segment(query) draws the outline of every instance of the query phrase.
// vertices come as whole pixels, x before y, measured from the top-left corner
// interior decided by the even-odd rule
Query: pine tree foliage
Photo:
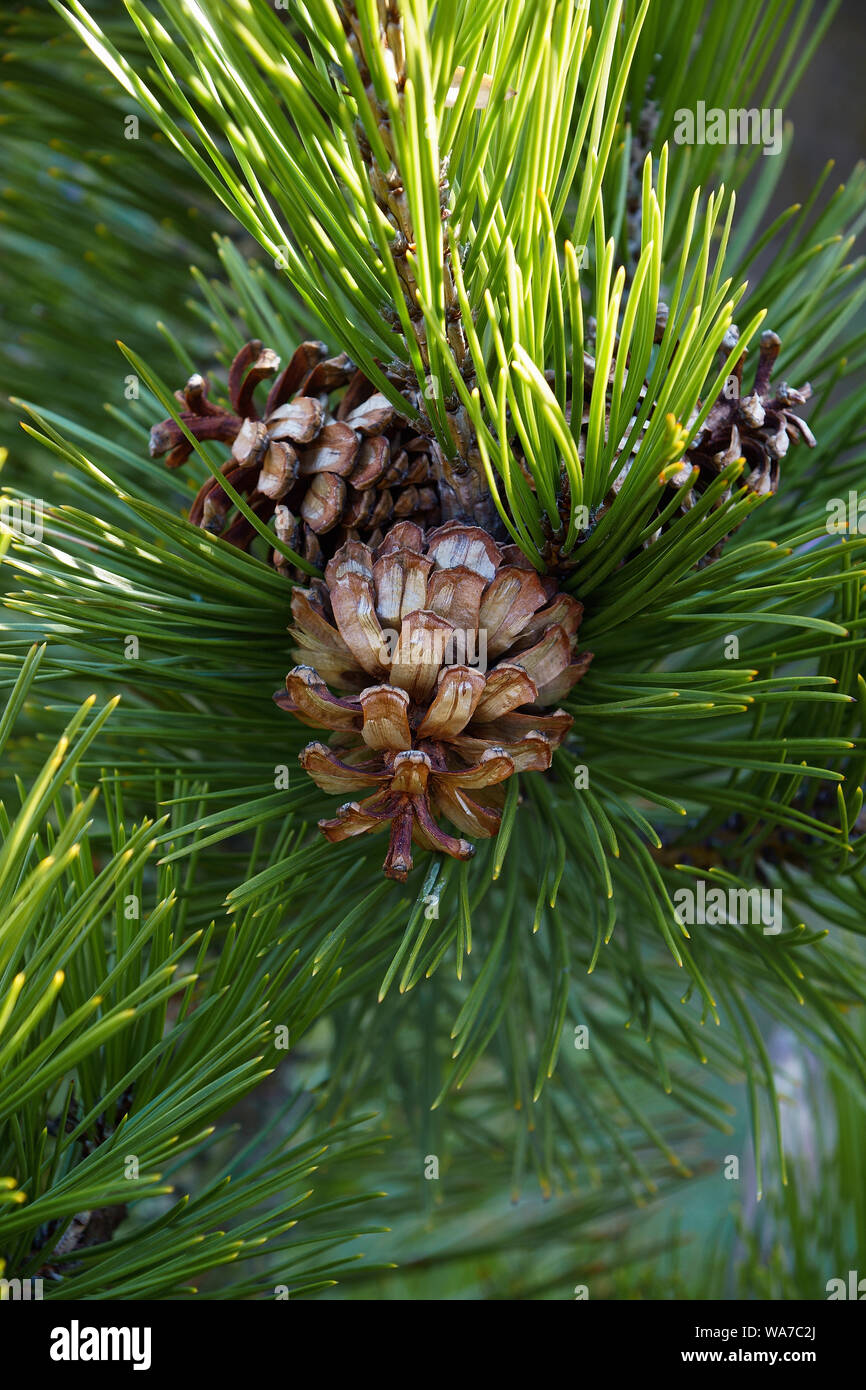
[[[745,20],[737,5],[404,0],[399,44],[374,3],[126,0],[127,17],[51,2],[93,58],[74,52],[69,79],[95,57],[152,132],[141,173],[176,220],[196,206],[220,233],[191,279],[161,255],[139,210],[125,219],[150,292],[163,294],[161,348],[134,305],[114,373],[137,379],[139,399],[111,403],[107,422],[16,375],[25,429],[47,462],[43,539],[8,538],[1,680],[15,713],[14,766],[34,798],[21,812],[34,886],[10,877],[20,924],[7,968],[26,973],[25,995],[10,997],[7,1027],[41,1029],[50,1083],[35,1085],[2,1166],[13,1178],[7,1265],[31,1273],[123,1151],[138,1153],[154,1199],[165,1182],[167,1144],[189,1162],[212,1123],[272,1065],[264,1020],[286,1022],[294,1039],[326,1015],[315,1045],[318,1104],[332,1123],[349,1125],[358,1099],[398,1115],[411,1153],[452,1153],[454,1206],[431,1247],[415,1221],[413,1189],[392,1200],[402,1222],[392,1252],[406,1276],[347,1272],[348,1288],[411,1297],[419,1241],[450,1290],[484,1251],[500,1257],[490,1296],[544,1297],[577,1275],[552,1242],[549,1271],[514,1263],[508,1243],[551,1241],[543,1220],[461,1245],[461,1216],[488,1206],[458,1175],[460,1150],[503,1156],[508,1191],[562,1192],[605,1173],[598,1199],[562,1197],[577,1231],[618,1209],[612,1174],[635,1196],[702,1169],[700,1135],[731,1127],[721,1081],[738,1086],[752,1126],[757,1190],[787,1176],[777,1079],[763,1034],[773,1019],[862,1087],[866,1057],[857,1011],[866,998],[862,945],[863,537],[828,532],[828,504],[857,487],[865,456],[857,393],[866,341],[855,325],[866,291],[854,243],[864,221],[864,170],[770,222],[764,215],[785,167],[744,148],[676,145],[675,112],[703,92],[708,105],[783,107],[835,9],[775,0]],[[477,475],[502,527],[540,572],[555,553],[585,611],[580,637],[594,664],[564,702],[575,728],[549,776],[512,778],[499,833],[466,864],[424,853],[405,886],[380,879],[377,843],[325,844],[313,823],[333,809],[297,766],[305,733],[271,703],[291,663],[289,584],[269,563],[270,551],[311,568],[247,508],[259,537],[245,554],[188,522],[181,513],[223,457],[198,441],[183,475],[147,455],[149,426],[180,411],[173,390],[204,370],[219,401],[238,345],[257,338],[286,359],[309,336],[343,350],[403,413],[430,426],[452,477],[474,438]],[[281,1274],[287,1209],[320,1136],[300,1130],[270,1155],[251,1141],[226,1235],[219,1176],[187,1204],[65,1263],[86,1298],[111,1280],[117,1296],[177,1296],[191,1279],[267,1241],[275,1282],[310,1289],[333,1277],[326,1253],[340,1232],[319,1234],[310,1263]],[[776,374],[814,388],[808,422],[817,444],[788,451],[778,492],[750,489],[736,457],[686,507],[672,481],[746,348],[745,393],[767,327],[783,341]],[[759,924],[683,927],[674,902],[697,879],[731,889],[782,888],[782,931],[768,936]],[[124,886],[145,882],[156,906],[133,935],[118,910]],[[175,1094],[153,1053],[177,993]],[[71,972],[59,944],[73,930],[100,961]],[[77,778],[103,791],[96,851]],[[131,1106],[89,1153],[94,1127],[132,1086]],[[103,724],[80,710],[90,691],[123,698]],[[66,725],[77,753],[48,773],[44,755]],[[176,1266],[147,1273],[168,1230],[178,1235]],[[41,63],[33,19],[16,45],[18,63]],[[103,1001],[49,1052],[47,1042],[98,992]],[[58,968],[81,980],[76,998],[51,994]],[[74,894],[90,894],[105,911],[85,925]],[[126,206],[109,175],[87,196]],[[70,1071],[78,1110],[65,1144],[66,1093]],[[128,1184],[117,1181],[99,1207],[128,1202]],[[72,144],[91,107],[68,107]],[[242,1275],[232,1296],[253,1296],[266,1286]],[[341,1199],[362,1199],[367,1188],[334,1180]],[[352,1127],[339,1142],[351,1153],[368,1152]],[[577,1027],[589,1028],[588,1050],[571,1045]]]
[[[28,451],[5,397],[30,393],[38,379],[56,408],[74,412],[81,423],[99,421],[105,399],[123,400],[125,374],[113,343],[125,333],[151,352],[162,342],[156,324],[185,293],[190,256],[211,269],[214,210],[183,175],[182,165],[160,133],[141,122],[141,115],[69,29],[42,7],[0,5],[3,78],[0,135],[3,141],[4,180],[0,194],[0,224],[5,272],[2,299],[4,330],[0,351],[4,435],[15,446],[8,467],[15,470],[20,454],[30,470],[40,467],[39,451]],[[113,33],[117,31],[118,7],[105,3],[96,10]],[[135,265],[136,294],[129,295],[129,265]]]
[[[213,1121],[262,1081],[279,1058],[269,1007],[297,1039],[334,985],[333,971],[322,969],[315,980],[297,969],[295,953],[273,942],[273,922],[241,923],[223,939],[218,959],[209,951],[216,924],[191,927],[207,907],[186,893],[180,902],[171,868],[153,869],[160,823],[125,821],[119,782],[107,783],[109,802],[97,817],[98,786],[89,792],[79,781],[82,764],[114,704],[96,712],[92,696],[73,717],[19,806],[3,802],[2,902],[2,1170],[27,1176],[4,1178],[0,1234],[10,1275],[56,1281],[66,1298],[96,1297],[110,1287],[117,1298],[181,1296],[195,1290],[187,1283],[230,1262],[258,1259],[264,1246],[282,1257],[282,1278],[293,1292],[308,1291],[333,1277],[324,1254],[349,1233],[324,1230],[305,1184],[323,1150],[337,1144],[338,1160],[355,1162],[377,1140],[356,1137],[351,1124],[291,1142],[305,1115],[296,1095],[285,1134],[258,1134],[232,1164],[232,1186],[221,1173],[181,1195],[171,1182],[220,1137]],[[6,704],[0,736],[5,746],[37,678],[43,652],[32,649]],[[128,1237],[108,1242],[119,1221],[142,1202],[150,1213]],[[238,1276],[234,1296],[261,1288],[255,1279]],[[288,1233],[307,1217],[313,1229],[303,1242]]]

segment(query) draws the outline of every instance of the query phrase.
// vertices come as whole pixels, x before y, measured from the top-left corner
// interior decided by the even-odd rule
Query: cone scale
[[[324,580],[292,593],[296,665],[275,697],[277,704],[309,727],[331,731],[328,742],[312,741],[299,755],[303,768],[323,791],[347,796],[335,815],[318,823],[331,842],[386,830],[390,841],[383,868],[388,877],[404,881],[412,866],[412,844],[467,860],[474,852],[473,840],[495,835],[500,825],[504,783],[517,772],[544,772],[574,721],[558,705],[585,672],[592,654],[575,654],[582,605],[536,573],[516,546],[501,546],[481,527],[451,521],[426,533],[416,524],[405,522],[394,525],[375,549],[360,542],[348,541],[327,565]]]

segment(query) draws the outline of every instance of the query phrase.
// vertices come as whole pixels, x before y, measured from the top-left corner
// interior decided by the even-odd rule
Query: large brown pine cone
[[[349,801],[319,826],[332,842],[387,827],[391,837],[383,871],[402,881],[412,866],[411,842],[464,859],[474,854],[474,845],[439,828],[438,815],[469,837],[489,837],[497,833],[501,817],[502,785],[515,771],[545,771],[573,721],[563,710],[549,711],[584,674],[592,654],[574,655],[582,605],[536,573],[516,546],[501,547],[481,528],[452,521],[426,534],[415,523],[397,523],[375,550],[351,540],[329,561],[324,580],[292,592],[296,665],[274,700],[305,724],[334,731],[329,747],[313,741],[300,754],[301,764],[322,790],[339,793],[368,792],[362,801]],[[334,695],[328,685],[350,694]]]
[[[348,538],[364,538],[376,545],[395,519],[412,518],[430,526],[440,519],[438,492],[434,485],[430,440],[417,431],[344,355],[329,358],[323,343],[303,342],[279,376],[280,357],[254,339],[240,350],[229,369],[229,410],[208,401],[208,382],[194,375],[177,395],[184,425],[197,440],[215,440],[231,445],[231,455],[221,471],[263,521],[273,517],[276,535],[317,567]],[[257,533],[215,478],[206,480],[190,510],[190,521],[244,549]],[[165,455],[168,468],[178,468],[194,450],[173,418],[152,427],[149,453],[154,457]],[[269,378],[275,378],[261,409],[256,402],[256,387]],[[280,568],[287,566],[283,555],[275,550],[274,563]]]

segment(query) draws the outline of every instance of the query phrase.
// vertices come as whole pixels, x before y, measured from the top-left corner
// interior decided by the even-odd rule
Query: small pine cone
[[[679,468],[662,492],[656,515],[661,515],[678,494],[680,500],[674,515],[687,513],[728,464],[743,458],[746,466],[745,486],[760,496],[778,491],[781,461],[791,444],[802,438],[811,449],[817,443],[811,429],[795,410],[811,398],[812,390],[808,383],[798,390],[783,382],[774,393],[769,382],[782,342],[773,331],[762,333],[753,389],[747,396],[741,392],[746,353],[742,354],[702,427],[686,451]],[[581,537],[569,556],[563,557],[560,549],[567,527],[570,504],[569,482],[563,469],[558,492],[559,516],[555,531],[548,520],[548,537],[542,554],[549,572],[567,574],[577,562]],[[591,517],[586,535],[615,500],[636,457],[634,451],[624,462],[607,496]],[[584,360],[585,397],[577,450],[582,461],[585,453],[585,431],[588,419],[588,400],[594,378],[595,361],[587,354]],[[660,341],[667,323],[668,307],[660,302],[654,341]],[[718,558],[728,537],[724,537],[699,562],[699,566]],[[737,330],[733,326],[720,349],[725,357],[737,342]],[[642,543],[648,548],[661,535],[662,527]],[[718,497],[715,506],[721,506],[731,495],[729,488]],[[614,377],[611,368],[608,385],[609,391]],[[643,383],[639,408],[647,385]],[[568,419],[575,403],[569,402]]]
[[[221,472],[263,521],[273,518],[276,536],[317,566],[347,539],[362,538],[378,543],[395,514],[433,526],[440,519],[430,444],[344,355],[328,358],[323,343],[303,342],[281,373],[279,357],[254,339],[240,350],[229,369],[229,410],[208,401],[208,382],[197,374],[177,396],[184,425],[197,440],[216,440],[231,446],[231,454]],[[246,550],[257,534],[216,478],[206,480],[190,509],[190,521]],[[150,456],[165,456],[169,469],[181,466],[194,450],[175,421],[170,418],[152,427]],[[274,377],[261,413],[254,397],[260,382]],[[273,560],[279,570],[287,567],[282,552],[274,551]]]
[[[801,406],[812,396],[811,386],[807,383],[800,389],[790,388],[784,381],[773,394],[770,385],[772,370],[781,348],[781,341],[773,331],[761,334],[758,363],[752,393],[742,395],[742,382],[745,353],[739,358],[731,377],[709,413],[703,427],[686,452],[684,477],[690,465],[700,470],[695,489],[700,493],[713,481],[728,463],[743,457],[748,469],[745,485],[757,494],[776,493],[779,483],[781,461],[791,444],[801,438],[812,448],[817,442],[808,425],[792,408]]]
[[[547,709],[565,696],[586,671],[592,654],[574,655],[583,606],[537,574],[516,546],[500,546],[482,528],[451,521],[425,534],[414,522],[397,522],[375,550],[354,540],[345,544],[326,565],[325,580],[292,592],[296,665],[274,700],[306,725],[334,731],[329,747],[314,741],[301,752],[300,763],[322,790],[335,793],[368,792],[366,798],[341,805],[336,817],[318,822],[327,839],[338,841],[370,831],[390,829],[390,844],[383,868],[387,876],[403,881],[412,867],[411,843],[465,860],[475,852],[471,842],[444,832],[435,817],[443,817],[465,836],[495,836],[501,820],[502,784],[517,771],[545,771],[573,721],[568,713]]]
[[[732,374],[710,411],[703,426],[686,451],[679,473],[670,481],[659,509],[665,507],[676,489],[683,489],[679,512],[686,513],[729,463],[743,459],[746,465],[745,486],[757,495],[775,494],[780,484],[781,461],[791,444],[802,438],[811,449],[817,442],[808,425],[792,408],[802,406],[812,395],[809,383],[796,390],[783,382],[773,394],[770,385],[772,370],[781,348],[781,341],[773,331],[765,331],[761,336],[753,390],[745,396],[742,392],[745,352],[740,356]],[[699,564],[704,565],[718,558],[729,535],[720,540]],[[734,327],[721,348],[727,354],[736,341],[737,333]],[[728,489],[718,498],[719,506],[732,495]]]

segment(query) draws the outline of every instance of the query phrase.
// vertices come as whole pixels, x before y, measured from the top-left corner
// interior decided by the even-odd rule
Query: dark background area
[[[866,3],[862,0],[845,0],[783,116],[794,123],[794,142],[787,164],[783,190],[777,192],[773,205],[774,211],[779,212],[793,200],[803,200],[811,190],[831,151],[835,159],[837,181],[847,176],[852,166],[866,155]]]

